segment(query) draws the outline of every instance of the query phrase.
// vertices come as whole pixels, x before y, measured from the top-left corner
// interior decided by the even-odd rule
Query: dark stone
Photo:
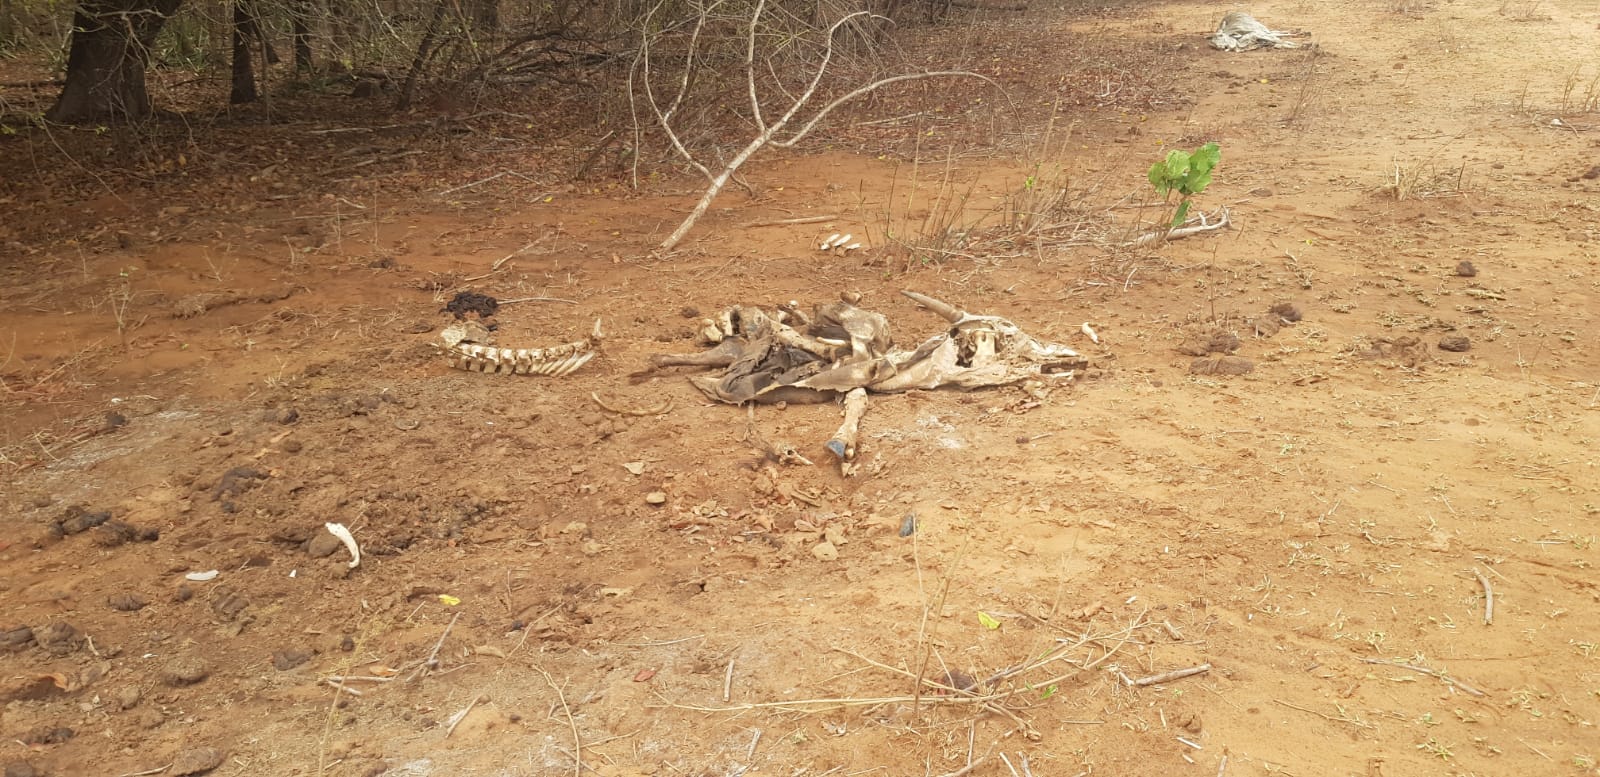
[[[82,646],[84,640],[83,636],[76,627],[64,621],[55,621],[35,631],[34,637],[39,646],[54,655],[66,655],[76,651]]]
[[[280,671],[287,671],[300,666],[309,661],[312,655],[309,651],[298,649],[286,649],[275,652],[272,657],[273,666]]]
[[[1303,315],[1298,306],[1290,302],[1281,302],[1274,305],[1270,308],[1270,312],[1280,318],[1283,322],[1288,323],[1298,322],[1302,320]]]
[[[1465,260],[1461,260],[1457,265],[1455,269],[1456,275],[1460,277],[1475,277],[1478,272],[1472,262]]]
[[[130,612],[140,610],[148,604],[143,598],[136,594],[130,593],[120,593],[110,596],[108,602],[109,606],[117,611]]]
[[[41,773],[28,763],[19,761],[7,764],[4,771],[4,777],[41,777]]]
[[[178,687],[193,685],[204,681],[209,675],[209,668],[204,660],[194,656],[187,656],[174,659],[168,663],[161,673],[161,680],[168,685]]]
[[[1446,335],[1439,340],[1438,347],[1442,350],[1452,352],[1465,352],[1470,350],[1471,344],[1468,337],[1459,335]]]

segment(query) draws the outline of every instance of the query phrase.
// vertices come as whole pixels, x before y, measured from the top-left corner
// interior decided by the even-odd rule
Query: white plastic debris
[[[185,578],[190,581],[199,582],[206,582],[215,579],[219,574],[219,570],[211,570],[200,572],[191,572],[186,574]]]
[[[1093,343],[1099,344],[1100,340],[1095,330],[1091,327],[1089,323],[1086,322],[1082,324],[1081,329],[1084,334],[1090,338]]]
[[[348,567],[353,569],[359,566],[361,559],[360,549],[351,533],[344,525],[337,523],[326,523],[325,527],[328,532],[340,540],[346,546],[353,559],[348,563]]]

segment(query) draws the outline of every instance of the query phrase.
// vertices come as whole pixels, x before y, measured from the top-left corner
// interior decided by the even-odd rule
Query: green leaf
[[[1157,162],[1150,169],[1148,173],[1148,179],[1159,195],[1166,195],[1170,188],[1169,184],[1165,177],[1165,164],[1162,162]]]
[[[1170,226],[1174,229],[1178,228],[1184,223],[1191,204],[1188,199],[1184,199],[1179,203]]]
[[[1040,693],[1039,698],[1041,701],[1049,699],[1058,691],[1058,684],[1052,684],[1045,689]]]
[[[1001,625],[1000,621],[985,612],[980,611],[977,613],[979,622],[984,628],[992,630],[998,629]]]

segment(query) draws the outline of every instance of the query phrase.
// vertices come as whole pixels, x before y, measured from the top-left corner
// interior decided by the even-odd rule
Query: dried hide
[[[1284,38],[1304,35],[1304,33],[1272,30],[1247,13],[1235,11],[1225,15],[1219,24],[1218,28],[1210,37],[1211,44],[1214,48],[1225,51],[1244,51],[1260,48],[1299,48],[1299,45]]]
[[[719,342],[713,351],[691,356],[658,355],[651,359],[655,367],[692,365],[726,367],[720,376],[693,376],[690,381],[710,398],[727,403],[830,402],[858,387],[878,394],[951,387],[966,390],[1012,384],[1043,376],[1065,379],[1086,362],[1078,353],[1062,345],[1040,342],[1007,319],[968,313],[936,299],[909,291],[901,293],[944,318],[950,327],[909,351],[894,346],[887,317],[844,301],[821,305],[810,318],[791,305],[772,311],[746,306],[732,307],[706,328],[705,339]]]

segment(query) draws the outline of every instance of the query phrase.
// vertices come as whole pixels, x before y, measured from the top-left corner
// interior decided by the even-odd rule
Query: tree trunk
[[[47,120],[66,123],[78,123],[103,120],[124,121],[146,118],[151,112],[151,102],[146,86],[145,73],[156,36],[167,19],[177,10],[183,0],[83,0],[75,12],[67,66],[66,84],[56,103],[46,114]]]
[[[291,10],[294,65],[295,72],[303,74],[310,73],[313,69],[313,57],[310,26],[312,19],[312,0],[295,0]]]
[[[0,50],[8,48],[17,39],[16,18],[13,0],[0,0]]]
[[[255,37],[255,26],[248,0],[234,0],[233,5],[232,44],[232,86],[230,94],[230,104],[240,104],[254,102],[258,99],[250,41]]]

